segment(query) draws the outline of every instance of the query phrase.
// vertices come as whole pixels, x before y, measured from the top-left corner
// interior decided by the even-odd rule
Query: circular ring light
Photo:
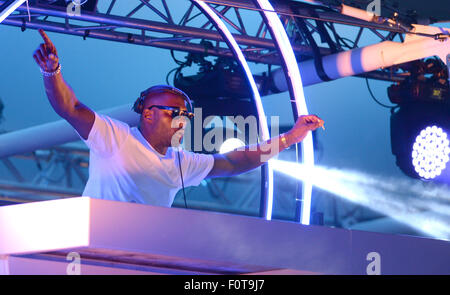
[[[294,102],[293,107],[294,117],[295,121],[299,115],[304,115],[308,114],[306,102],[303,89],[303,85],[297,61],[293,50],[286,32],[276,12],[268,0],[252,0],[262,10],[262,14],[266,24],[282,58],[283,69],[288,83],[291,98],[291,102]],[[299,220],[302,224],[309,225],[310,221],[311,198],[312,192],[312,182],[305,180],[302,186],[302,199],[297,201],[296,215],[299,216]],[[301,142],[301,153],[303,164],[309,168],[314,168],[314,153],[312,136],[310,132]]]
[[[209,19],[223,36],[224,40],[228,45],[244,71],[250,86],[258,115],[258,120],[261,126],[260,128],[261,132],[260,136],[263,141],[270,139],[270,135],[267,122],[260,95],[254,79],[247,62],[238,44],[224,23],[209,5],[200,0],[192,0],[197,6]],[[263,181],[262,190],[261,192],[264,205],[264,209],[262,213],[263,217],[267,220],[270,220],[272,215],[273,191],[273,172],[272,165],[269,160],[268,162],[262,166]]]

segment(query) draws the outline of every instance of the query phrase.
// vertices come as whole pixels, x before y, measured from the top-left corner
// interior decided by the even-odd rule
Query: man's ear
[[[152,121],[154,117],[154,113],[153,110],[150,110],[146,108],[142,111],[142,117],[144,120],[148,120]]]
[[[141,114],[143,110],[144,99],[143,101],[142,97],[139,97],[139,99],[138,97],[133,105],[132,110],[134,110],[136,113]]]

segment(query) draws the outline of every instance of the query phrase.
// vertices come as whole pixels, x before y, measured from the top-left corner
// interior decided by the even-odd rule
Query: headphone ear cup
[[[133,106],[133,109],[136,113],[141,114],[143,110],[143,101],[142,97],[139,97],[135,102]]]

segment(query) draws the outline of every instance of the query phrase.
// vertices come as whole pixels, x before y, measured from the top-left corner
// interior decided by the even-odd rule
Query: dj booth
[[[167,208],[81,197],[44,201],[0,207],[0,274],[222,274],[450,274],[450,242],[446,241],[401,235],[386,234],[299,224],[285,221],[268,221],[260,218],[230,214],[173,208]]]

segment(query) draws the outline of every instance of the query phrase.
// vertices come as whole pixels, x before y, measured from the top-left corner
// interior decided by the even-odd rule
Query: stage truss
[[[160,1],[135,0],[131,1],[99,0],[96,9],[92,11],[81,10],[80,15],[68,15],[66,6],[55,6],[44,0],[29,1],[29,10],[24,4],[5,20],[1,24],[19,27],[22,31],[41,28],[47,31],[86,38],[93,38],[136,45],[149,46],[181,52],[204,54],[211,56],[233,58],[233,53],[224,41],[212,22],[191,3],[187,1],[184,10],[180,13],[180,1]],[[285,1],[274,6],[285,28],[297,60],[319,60],[325,56],[366,46],[361,40],[370,36],[374,43],[385,41],[404,41],[406,31],[402,27],[383,24],[371,23],[343,15],[327,8],[294,1]],[[9,158],[2,159],[3,166],[10,173],[11,181],[4,181],[0,185],[3,200],[26,201],[33,200],[32,196],[68,197],[82,194],[79,190],[74,189],[73,176],[76,175],[79,182],[86,183],[87,152],[76,148],[56,148],[37,151],[31,155],[15,156],[24,159],[35,161],[38,168],[40,161],[46,160],[46,169],[42,170],[32,179],[25,178]],[[261,9],[256,7],[253,1],[219,0],[221,1],[206,1],[210,7],[228,26],[248,62],[277,66],[282,64],[279,51],[261,14]],[[395,66],[357,75],[365,78],[397,82],[402,81],[409,74],[398,67]],[[52,173],[60,173],[59,177],[50,182]],[[58,171],[59,167],[64,170],[64,176]]]

